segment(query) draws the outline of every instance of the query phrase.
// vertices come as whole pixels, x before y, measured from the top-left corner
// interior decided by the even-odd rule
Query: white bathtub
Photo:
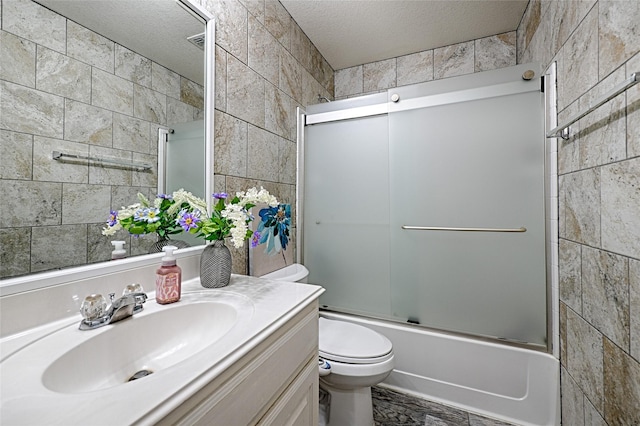
[[[387,387],[486,416],[521,425],[559,425],[559,362],[554,356],[545,353],[482,341],[423,330],[399,324],[322,311],[321,316],[352,322],[366,326],[383,334],[392,341],[397,367],[383,383]]]

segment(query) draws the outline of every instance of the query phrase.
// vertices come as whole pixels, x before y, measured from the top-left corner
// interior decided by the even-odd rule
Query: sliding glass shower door
[[[494,96],[493,92],[465,94],[463,101],[448,102],[447,96],[440,99],[437,104],[403,110],[400,106],[389,114],[390,144],[390,217],[391,291],[393,316],[435,328],[534,343],[544,345],[546,333],[545,243],[543,110],[540,105],[541,95],[539,90]],[[399,105],[411,95],[403,92]]]
[[[524,67],[519,67],[400,88],[358,101],[344,101],[309,109],[305,128],[304,171],[303,261],[310,270],[309,282],[326,287],[320,303],[329,309],[418,324],[423,327],[546,346],[547,321],[545,227],[544,112],[540,82],[520,79]]]
[[[388,316],[390,312],[389,241],[388,142],[388,121],[386,116],[374,116],[316,125],[308,128],[305,155],[310,166],[314,171],[306,176],[305,182],[306,194],[313,194],[305,199],[304,239],[305,243],[305,264],[310,271],[310,281],[330,283],[331,291],[326,293],[322,304],[353,312],[372,313]]]

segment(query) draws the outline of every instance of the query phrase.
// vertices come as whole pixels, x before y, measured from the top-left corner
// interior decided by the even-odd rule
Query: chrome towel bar
[[[150,170],[153,168],[151,165],[139,163],[129,162],[112,159],[98,158],[100,157],[85,156],[73,154],[68,154],[57,151],[53,151],[52,155],[52,159],[56,160],[60,160],[64,158],[77,159],[90,161],[95,162],[106,163],[128,167],[145,170]]]
[[[569,126],[573,124],[582,118],[629,88],[636,84],[640,81],[640,73],[633,73],[630,77],[606,93],[600,98],[595,101],[584,111],[574,115],[547,133],[547,138],[561,138],[567,141],[570,137],[570,131]]]
[[[401,229],[410,230],[415,230],[438,231],[454,231],[477,232],[511,232],[522,233],[527,231],[526,227],[514,228],[469,228],[447,227],[431,227],[413,226],[403,225]]]

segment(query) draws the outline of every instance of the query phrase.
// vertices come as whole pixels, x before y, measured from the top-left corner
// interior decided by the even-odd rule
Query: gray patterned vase
[[[200,281],[202,286],[208,288],[217,288],[226,286],[230,283],[231,267],[231,254],[228,248],[225,244],[223,240],[216,240],[211,244],[206,245],[201,255],[200,264]]]
[[[159,240],[151,245],[148,252],[149,254],[161,252],[163,251],[163,247],[170,245],[177,247],[178,249],[190,247],[189,243],[179,240],[171,240],[167,238],[160,238]]]

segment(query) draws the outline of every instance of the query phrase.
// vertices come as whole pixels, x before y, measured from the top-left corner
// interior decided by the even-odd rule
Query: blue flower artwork
[[[259,210],[260,222],[256,231],[260,234],[260,239],[258,243],[262,244],[266,243],[264,253],[271,255],[275,255],[286,250],[290,237],[291,215],[291,204],[280,204],[276,207],[269,207]]]

